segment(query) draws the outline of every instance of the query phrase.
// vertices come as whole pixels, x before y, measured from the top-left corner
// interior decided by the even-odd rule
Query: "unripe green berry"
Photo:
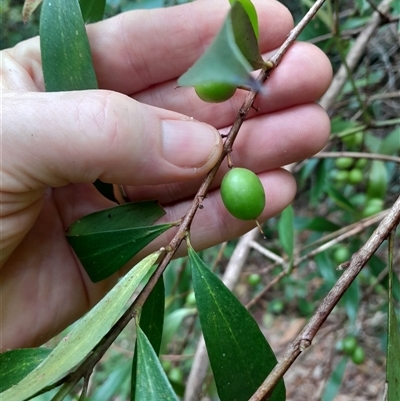
[[[221,196],[224,204],[228,211],[235,217],[242,220],[254,220],[261,214],[265,206],[265,193],[261,182],[257,175],[248,169],[240,168],[232,168],[224,177],[221,184]]]
[[[218,103],[223,102],[231,98],[235,94],[237,87],[231,84],[223,83],[219,83],[213,82],[211,83],[203,84],[195,86],[195,91],[201,100],[211,103]]]

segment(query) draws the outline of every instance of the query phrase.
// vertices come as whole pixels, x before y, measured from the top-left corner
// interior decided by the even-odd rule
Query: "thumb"
[[[106,182],[131,185],[152,184],[159,184],[186,180],[202,176],[210,169],[217,160],[222,150],[222,140],[217,130],[206,124],[195,121],[184,115],[142,104],[124,95],[112,91],[90,91],[47,93],[32,93],[4,95],[3,105],[7,110],[3,113],[4,119],[3,151],[8,157],[3,162],[3,168],[15,179],[10,181],[20,185],[17,190],[35,189],[46,185],[57,187],[72,183],[88,183],[100,179]]]

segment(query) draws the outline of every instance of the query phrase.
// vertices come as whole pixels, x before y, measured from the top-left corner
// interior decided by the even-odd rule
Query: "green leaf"
[[[394,231],[389,238],[389,280],[388,303],[388,335],[386,376],[388,387],[388,401],[398,401],[400,398],[400,337],[399,328],[395,312],[395,306],[393,296],[393,257],[395,233]]]
[[[136,386],[136,401],[159,401],[163,400],[168,401],[178,401],[178,400],[154,350],[150,342],[141,328],[137,325],[137,362],[138,370]]]
[[[125,306],[140,283],[148,273],[160,255],[160,252],[155,252],[144,259],[126,274],[102,300],[81,319],[75,325],[72,330],[56,347],[41,364],[16,385],[0,394],[0,398],[9,401],[21,401],[33,396],[44,388],[53,384],[62,378],[83,361],[100,340],[104,337],[122,314]]]
[[[310,230],[320,232],[332,232],[340,229],[342,227],[338,225],[325,218],[318,216],[313,218],[306,224],[304,228]]]
[[[311,203],[315,205],[319,203],[321,197],[325,192],[327,183],[326,180],[327,175],[326,166],[326,161],[324,160],[320,160],[317,167],[316,174],[316,179],[313,181],[311,189],[310,199]]]
[[[243,7],[247,14],[253,28],[254,33],[258,41],[259,35],[259,29],[258,18],[256,10],[253,4],[250,0],[229,0],[231,5],[232,5],[237,1],[241,3]]]
[[[293,207],[290,205],[282,211],[281,216],[278,223],[278,230],[280,243],[288,256],[292,259],[294,248],[294,214]]]
[[[155,201],[125,204],[88,215],[72,224],[67,231],[67,238],[90,278],[94,282],[98,282],[112,275],[147,245],[175,224],[171,223],[159,225],[149,225],[166,213]]]
[[[192,315],[196,313],[196,309],[192,308],[180,308],[167,315],[165,318],[164,329],[161,346],[161,353],[166,353],[168,344],[170,343],[173,337],[182,325],[183,320],[187,317]]]
[[[373,160],[371,165],[371,169],[369,174],[367,188],[367,194],[368,198],[377,198],[384,199],[387,189],[387,184],[388,180],[386,167],[384,162],[379,160]]]
[[[276,358],[255,320],[245,308],[215,274],[211,272],[188,243],[189,258],[192,271],[193,285],[202,329],[212,369],[221,401],[246,401],[250,398],[277,363]],[[284,383],[281,379],[269,400],[276,401],[282,401],[286,400]]]
[[[359,308],[361,295],[360,292],[360,288],[358,280],[355,280],[349,287],[344,294],[342,298],[345,306],[346,312],[350,322],[353,326],[354,329],[355,327],[357,315]]]
[[[379,151],[379,153],[390,155],[398,154],[400,150],[400,127],[397,127],[387,135],[382,141]]]
[[[86,23],[91,22],[96,22],[102,20],[105,8],[106,0],[79,0],[79,2],[83,18]]]
[[[143,306],[140,316],[140,326],[147,337],[156,354],[159,354],[162,339],[164,318],[165,300],[165,290],[163,277],[161,277],[151,292]],[[135,392],[137,377],[137,353],[135,353],[132,364],[131,397],[132,401],[136,400],[136,392]]]
[[[244,4],[250,4],[254,11],[256,20],[257,20],[257,15],[254,7],[250,0],[237,0],[243,7],[233,7],[232,12],[232,27],[236,43],[243,55],[254,69],[263,68],[264,62],[261,56],[258,44],[258,30],[255,34],[254,26],[246,9]],[[257,23],[257,31],[258,29],[258,20]]]
[[[42,5],[40,21],[40,39],[42,63],[43,72],[46,91],[66,91],[92,89],[97,89],[98,86],[93,66],[89,43],[86,32],[84,23],[79,5],[78,0],[44,0]]]
[[[348,360],[348,356],[344,356],[340,361],[335,368],[329,378],[321,399],[321,401],[330,401],[334,400],[340,389],[347,364]]]
[[[328,184],[327,192],[329,196],[337,205],[343,209],[353,212],[355,211],[355,208],[353,204],[343,195],[336,189],[332,186]]]
[[[117,400],[126,400],[129,395],[129,385],[132,365],[130,360],[126,360],[120,357],[118,363],[107,376],[106,380],[100,384],[97,380],[93,392],[87,400],[94,401]],[[104,369],[110,368],[108,364],[103,365]]]
[[[71,224],[67,231],[67,235],[74,236],[84,235],[90,233],[100,233],[109,230],[117,230],[136,227],[141,227],[152,224],[165,214],[165,210],[159,205],[157,201],[146,201],[142,202],[133,202],[124,204],[89,214]]]
[[[29,348],[25,349],[18,349],[5,352],[0,354],[0,393],[6,390],[20,381],[29,373],[37,367],[50,353],[52,349],[44,348]]]
[[[253,29],[245,11],[240,3],[236,2],[231,9],[225,21],[221,30],[206,51],[189,70],[180,77],[178,81],[178,85],[183,86],[193,86],[213,82],[233,84],[237,86],[242,85],[246,85],[259,90],[259,83],[249,74],[253,69],[251,64],[247,60],[236,43],[233,27],[233,17],[241,13],[244,14],[242,24],[250,24],[251,32]]]
[[[368,265],[372,274],[377,278],[379,277],[382,271],[386,266],[386,262],[374,255],[368,260]],[[395,276],[394,274],[392,284],[392,293],[395,299],[400,303],[400,282],[396,274]],[[389,279],[386,275],[380,282],[383,287],[389,292]]]

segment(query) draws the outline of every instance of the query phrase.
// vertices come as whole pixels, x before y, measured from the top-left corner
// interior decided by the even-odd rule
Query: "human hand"
[[[0,297],[0,350],[40,345],[84,314],[115,284],[118,274],[95,285],[90,281],[65,238],[65,228],[83,215],[115,205],[98,193],[92,184],[96,180],[123,185],[131,200],[156,199],[166,208],[165,222],[177,220],[184,214],[205,175],[217,160],[222,148],[220,136],[214,127],[225,133],[247,94],[240,90],[229,102],[218,105],[207,104],[198,99],[192,88],[176,88],[176,79],[194,63],[219,29],[230,5],[226,1],[201,0],[181,6],[158,10],[130,12],[87,27],[97,76],[101,90],[73,92],[44,93],[38,38],[28,40],[3,53],[2,66],[3,115],[0,217],[1,242]],[[312,155],[322,148],[328,137],[330,126],[325,112],[314,103],[328,87],[331,76],[330,62],[317,48],[307,44],[293,45],[266,84],[266,94],[258,97],[255,105],[261,110],[251,113],[241,129],[232,154],[234,164],[257,172],[266,188],[267,205],[259,220],[263,221],[277,213],[290,203],[295,193],[295,182],[291,175],[280,167]],[[227,167],[223,165],[202,208],[197,214],[192,225],[191,243],[199,250],[240,235],[251,228],[254,223],[235,220],[222,206],[218,186]],[[292,26],[291,16],[281,4],[272,0],[255,1],[260,21],[260,45],[263,52],[270,53],[283,42]],[[170,233],[149,245],[147,253],[166,244]]]

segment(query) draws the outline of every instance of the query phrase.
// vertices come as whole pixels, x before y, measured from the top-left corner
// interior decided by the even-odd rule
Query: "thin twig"
[[[391,0],[383,0],[378,7],[381,13],[374,12],[369,22],[365,26],[365,27],[356,40],[353,46],[346,57],[348,69],[352,70],[356,67],[366,47],[375,31],[382,22],[382,17],[380,13],[384,14],[390,9]],[[327,110],[331,107],[341,90],[347,79],[347,74],[345,66],[341,66],[335,76],[330,87],[323,97],[321,98],[320,103],[323,108]]]
[[[311,343],[317,332],[345,292],[371,257],[377,250],[382,243],[398,225],[400,221],[400,196],[394,204],[387,215],[382,221],[366,243],[362,246],[360,250],[353,255],[346,269],[335,285],[322,302],[311,319],[287,350],[283,358],[275,367],[270,374],[249,401],[265,401],[278,382],[297,358],[306,348],[310,347]]]
[[[337,158],[341,157],[360,158],[370,159],[400,163],[400,157],[374,153],[355,152],[339,151],[337,152],[320,152],[311,158]]]

